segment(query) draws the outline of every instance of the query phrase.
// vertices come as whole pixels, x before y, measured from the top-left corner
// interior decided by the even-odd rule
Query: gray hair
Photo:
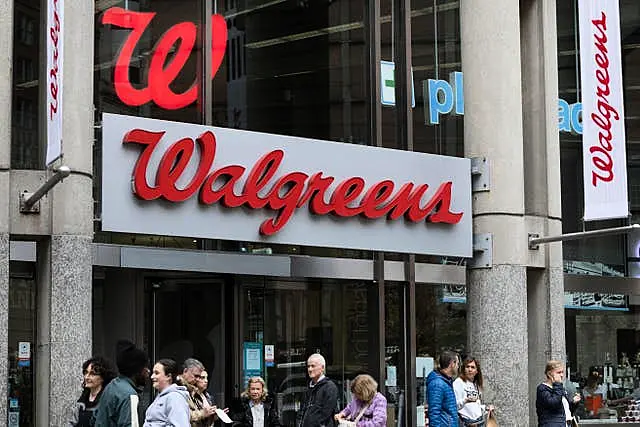
[[[326,362],[324,357],[319,353],[314,353],[307,359],[307,363],[308,362],[312,360],[315,360],[319,362],[323,368],[323,371],[326,367]]]
[[[205,370],[205,368],[203,364],[198,360],[194,358],[189,358],[184,361],[183,366],[183,371],[193,369],[193,368],[201,370]]]

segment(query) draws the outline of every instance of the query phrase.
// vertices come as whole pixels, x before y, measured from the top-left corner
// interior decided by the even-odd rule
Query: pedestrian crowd
[[[107,359],[97,356],[86,361],[82,366],[83,388],[69,418],[68,427],[209,427],[225,423],[240,427],[281,427],[278,408],[262,377],[248,378],[246,389],[230,408],[218,408],[208,392],[208,374],[201,362],[192,358],[186,359],[181,367],[174,360],[165,358],[158,360],[149,371],[147,354],[128,341],[118,341],[116,355],[117,371]],[[479,360],[467,356],[461,362],[456,352],[444,351],[439,357],[439,367],[429,374],[426,381],[425,424],[430,427],[486,427],[497,426],[494,407],[483,403],[484,381]],[[312,354],[307,361],[307,373],[309,378],[300,407],[296,414],[296,427],[387,427],[387,399],[378,389],[378,383],[370,375],[362,374],[355,377],[350,386],[353,399],[344,409],[338,411],[338,386],[326,376],[326,362],[322,354]],[[564,386],[564,364],[553,360],[547,363],[544,381],[537,387],[536,406],[539,427],[572,427],[578,425],[573,413],[581,398],[579,394],[569,395]],[[143,414],[139,414],[139,395],[148,379],[158,394]]]
[[[119,341],[116,350],[117,371],[107,359],[95,356],[83,364],[83,389],[70,414],[67,427],[210,427],[220,422],[240,427],[282,427],[274,399],[268,391],[265,380],[260,377],[248,378],[246,389],[230,408],[219,409],[208,392],[208,374],[201,362],[192,358],[185,360],[181,368],[175,360],[164,358],[156,361],[150,371],[147,354],[128,341]],[[326,362],[322,354],[312,354],[307,361],[307,372],[310,380],[305,390],[301,405],[296,415],[296,427],[386,427],[387,415],[387,400],[378,390],[378,383],[368,374],[359,375],[352,381],[351,388],[354,398],[342,411],[337,412],[338,398],[338,389],[334,382],[325,375]],[[149,378],[157,394],[142,416],[139,412],[139,395]]]
[[[484,427],[495,422],[493,405],[482,404],[482,398],[484,383],[479,361],[475,358],[468,356],[464,358],[460,370],[460,359],[457,353],[450,351],[444,351],[439,357],[439,368],[432,371],[427,378],[426,424],[430,427]]]
[[[426,424],[430,427],[488,427],[497,426],[494,406],[482,404],[484,381],[479,361],[475,358],[467,356],[461,362],[456,352],[446,351],[439,356],[439,368],[431,372],[427,378]],[[578,421],[575,416],[575,411],[581,399],[580,393],[569,393],[565,387],[565,366],[561,361],[551,360],[546,364],[543,381],[536,388],[536,411],[539,427],[578,427]],[[529,425],[526,421],[511,420],[507,425]]]

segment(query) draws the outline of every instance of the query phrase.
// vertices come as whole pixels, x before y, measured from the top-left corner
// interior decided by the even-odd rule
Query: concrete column
[[[529,231],[544,235],[557,235],[562,233],[559,135],[557,127],[558,87],[556,2],[539,0],[520,0],[523,90],[525,181],[525,209]],[[528,285],[527,294],[529,310],[529,395],[531,403],[535,402],[535,388],[542,379],[545,364],[550,359],[565,360],[565,335],[562,243],[542,245],[537,251],[531,251],[530,264],[542,268],[528,271]],[[536,418],[534,405],[530,406],[530,421],[535,422]]]
[[[470,350],[481,359],[487,379],[490,399],[498,408],[498,420],[508,424],[518,419],[518,425],[535,424],[535,388],[541,380],[544,364],[550,358],[564,358],[563,270],[561,244],[544,245],[536,252],[527,248],[527,234],[553,235],[561,233],[560,162],[557,122],[557,60],[555,2],[544,0],[498,1],[487,6],[480,0],[461,1],[462,68],[465,75],[465,153],[467,157],[486,156],[490,162],[491,191],[474,194],[474,232],[493,234],[493,268],[469,271],[469,316]]]
[[[5,424],[7,419],[8,337],[9,257],[9,177],[11,142],[12,70],[13,24],[13,1],[0,2],[0,424]]]
[[[529,403],[528,382],[524,373],[528,372],[527,314],[526,271],[527,251],[525,222],[522,93],[519,3],[508,0],[495,0],[489,5],[485,0],[464,0],[460,5],[462,69],[464,73],[465,112],[464,141],[466,157],[484,156],[488,158],[490,166],[490,191],[473,194],[474,233],[491,233],[493,237],[493,268],[468,270],[468,297],[469,346],[471,354],[480,359],[486,384],[485,400],[498,408],[498,420],[500,425],[525,425],[529,417]]]
[[[81,379],[81,364],[92,354],[92,253],[93,219],[92,179],[93,125],[94,119],[93,112],[94,2],[78,1],[67,1],[64,5],[64,28],[63,163],[71,168],[72,174],[53,189],[52,200],[52,234],[50,242],[50,306],[47,314],[46,308],[40,307],[40,312],[50,315],[49,339],[48,420],[41,412],[45,406],[39,405],[38,426],[63,425],[68,415],[69,408],[79,395]]]

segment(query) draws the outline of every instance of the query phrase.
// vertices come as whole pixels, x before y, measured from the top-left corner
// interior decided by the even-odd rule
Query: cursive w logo
[[[152,101],[160,107],[169,110],[179,109],[189,105],[197,100],[200,84],[196,80],[189,89],[182,93],[176,93],[169,87],[183,68],[195,46],[197,29],[193,22],[181,22],[168,29],[160,38],[153,49],[149,67],[147,87],[139,89],[133,87],[129,79],[129,70],[133,54],[142,35],[156,14],[155,12],[138,12],[115,7],[106,10],[102,18],[102,23],[132,30],[121,48],[115,64],[114,77],[115,92],[119,99],[127,105],[135,107]],[[211,19],[212,25],[211,78],[213,78],[220,66],[224,56],[227,40],[227,29],[225,20],[220,14],[214,14]],[[177,43],[177,47],[171,61],[167,63],[168,55]]]

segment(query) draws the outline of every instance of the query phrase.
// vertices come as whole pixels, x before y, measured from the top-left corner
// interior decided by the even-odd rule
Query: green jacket
[[[95,427],[131,427],[131,415],[132,411],[131,404],[131,395],[137,395],[138,393],[131,378],[120,376],[113,380],[105,387],[96,412],[96,416]]]

